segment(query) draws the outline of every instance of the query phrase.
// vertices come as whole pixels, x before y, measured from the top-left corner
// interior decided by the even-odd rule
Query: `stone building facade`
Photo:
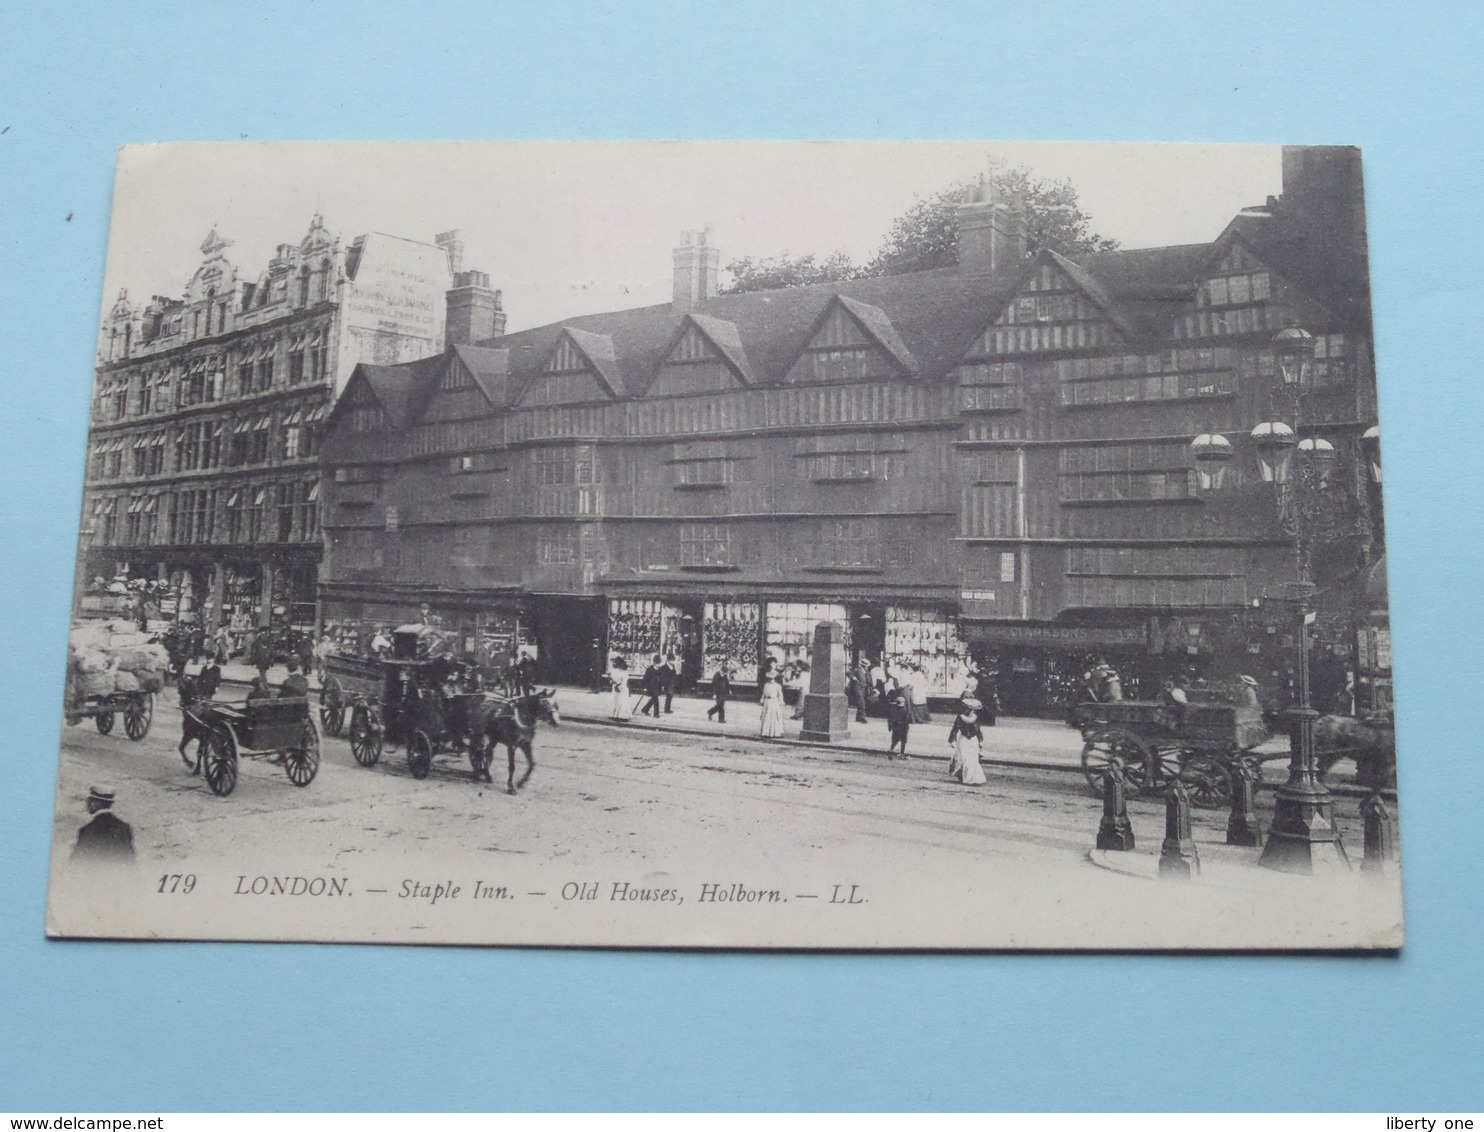
[[[1333,201],[1358,202],[1359,155],[1343,149],[1286,150],[1284,196],[1241,213],[1211,243],[1083,255],[1026,254],[1023,220],[1012,201],[981,200],[961,206],[958,267],[752,294],[717,295],[717,254],[702,234],[676,248],[672,304],[581,317],[507,335],[473,321],[442,356],[400,366],[361,365],[332,410],[324,446],[325,616],[356,627],[417,616],[424,604],[481,660],[532,646],[547,679],[590,679],[614,651],[642,664],[652,652],[672,652],[695,679],[728,662],[748,681],[765,656],[802,657],[814,622],[829,617],[848,625],[852,652],[918,665],[933,694],[949,694],[971,654],[996,665],[1008,711],[1059,712],[1096,655],[1121,667],[1130,693],[1155,691],[1161,674],[1193,667],[1214,678],[1252,671],[1281,702],[1294,655],[1293,546],[1248,430],[1282,410],[1272,339],[1285,326],[1302,325],[1318,343],[1300,433],[1328,438],[1339,452],[1318,572],[1332,598],[1378,554],[1360,437],[1376,418],[1363,215]],[[1213,483],[1192,463],[1192,438],[1215,432],[1230,438],[1236,456]],[[1353,662],[1353,638],[1343,628],[1320,640],[1338,665]]]
[[[122,291],[101,326],[82,521],[82,590],[119,578],[156,582],[167,614],[179,613],[240,632],[272,624],[313,627],[321,546],[318,448],[325,415],[354,367],[362,361],[403,362],[441,351],[446,292],[462,248],[455,231],[426,244],[374,232],[345,243],[316,215],[299,243],[283,244],[256,279],[242,273],[226,255],[231,244],[214,229],[201,245],[202,260],[181,296],[134,303]],[[83,613],[99,602],[85,592],[79,603]]]

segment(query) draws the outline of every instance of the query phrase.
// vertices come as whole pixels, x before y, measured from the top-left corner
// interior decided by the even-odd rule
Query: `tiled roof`
[[[510,357],[508,350],[495,349],[459,344],[453,347],[453,351],[492,405],[497,408],[503,408],[509,403],[510,391],[509,381]]]

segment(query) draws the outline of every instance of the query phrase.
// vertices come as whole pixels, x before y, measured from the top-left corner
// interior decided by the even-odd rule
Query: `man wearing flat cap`
[[[95,786],[90,789],[86,804],[92,819],[80,829],[71,860],[115,864],[133,863],[134,858],[132,827],[111,812],[116,796],[109,787]]]

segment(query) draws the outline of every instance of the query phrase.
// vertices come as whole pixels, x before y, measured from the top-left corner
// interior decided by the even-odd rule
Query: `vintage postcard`
[[[65,937],[733,948],[978,949],[1397,949],[1403,938],[1380,436],[1360,151],[1342,146],[852,143],[238,143],[129,146],[120,152],[93,387],[60,750],[47,931]]]

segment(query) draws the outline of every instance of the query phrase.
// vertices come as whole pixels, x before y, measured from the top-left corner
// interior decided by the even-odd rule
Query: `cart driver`
[[[1186,691],[1177,683],[1173,677],[1166,677],[1163,682],[1160,698],[1161,704],[1172,713],[1178,726],[1183,726],[1189,701]]]
[[[286,664],[288,674],[280,688],[279,698],[306,698],[309,694],[309,687],[307,679],[300,671],[300,665],[296,658],[291,657]]]

